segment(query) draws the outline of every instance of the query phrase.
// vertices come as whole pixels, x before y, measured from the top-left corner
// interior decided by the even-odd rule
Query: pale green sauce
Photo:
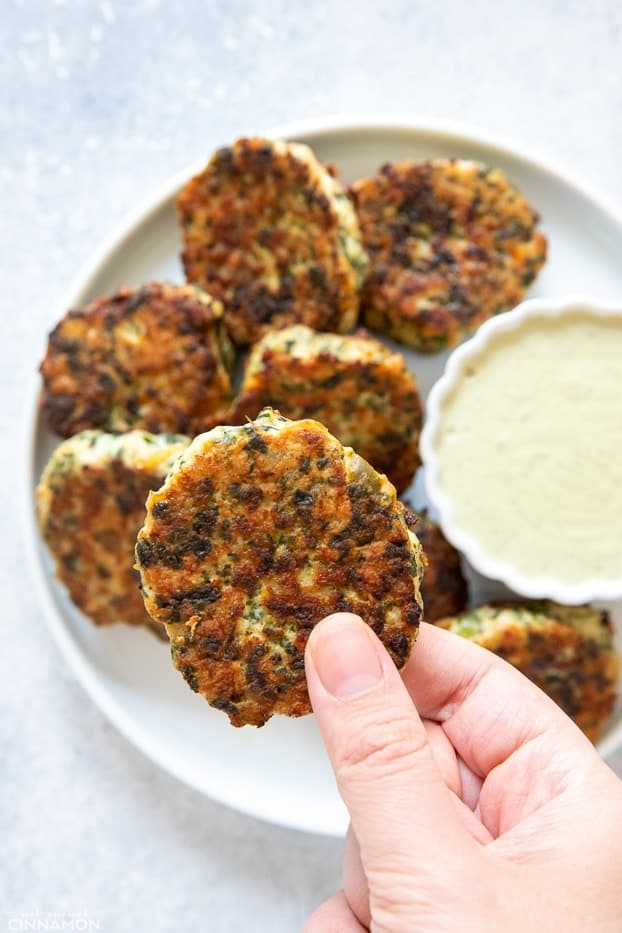
[[[452,502],[455,523],[475,538],[489,557],[508,563],[529,576],[546,576],[568,583],[622,579],[622,315],[618,318],[595,317],[579,311],[563,317],[528,321],[520,329],[500,337],[465,368],[456,388],[444,402],[437,444],[440,466],[439,483]]]

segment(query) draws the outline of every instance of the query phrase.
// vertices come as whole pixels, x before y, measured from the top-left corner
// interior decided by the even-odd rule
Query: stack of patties
[[[43,379],[42,414],[54,432],[68,439],[53,452],[37,491],[38,517],[42,533],[56,564],[57,573],[77,607],[98,625],[122,622],[154,626],[144,608],[133,558],[136,535],[144,520],[146,495],[162,483],[177,455],[189,444],[189,437],[219,421],[231,402],[230,369],[234,355],[224,327],[222,304],[195,287],[151,283],[136,290],[125,288],[82,309],[70,310],[52,332],[41,368]]]
[[[42,414],[52,430],[66,440],[53,452],[36,493],[41,531],[73,603],[99,626],[119,622],[150,627],[170,640],[173,662],[191,688],[238,725],[263,725],[273,714],[302,715],[311,711],[304,676],[304,650],[311,628],[331,611],[355,611],[377,633],[399,668],[407,661],[425,607],[425,618],[491,649],[524,672],[560,704],[592,739],[596,737],[614,702],[618,668],[608,616],[590,607],[566,608],[550,602],[497,604],[466,611],[468,593],[460,555],[425,514],[414,515],[397,500],[417,471],[422,408],[415,379],[402,355],[356,327],[360,311],[367,326],[427,354],[453,346],[490,317],[518,303],[546,260],[546,242],[533,209],[501,172],[471,161],[439,159],[386,164],[373,176],[356,181],[349,189],[302,144],[244,137],[213,155],[204,169],[184,186],[177,199],[187,285],[153,283],[120,291],[68,312],[51,334],[43,363]],[[249,348],[237,394],[232,383],[235,347]]]

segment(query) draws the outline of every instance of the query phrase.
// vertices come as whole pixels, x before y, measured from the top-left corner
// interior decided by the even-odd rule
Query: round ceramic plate
[[[56,441],[40,422],[35,400],[29,438],[28,489],[28,534],[34,571],[49,624],[66,658],[88,693],[108,717],[138,748],[182,781],[213,798],[256,817],[309,832],[339,835],[348,824],[314,720],[275,718],[262,729],[232,729],[226,717],[192,693],[171,666],[168,649],[146,632],[119,625],[99,630],[75,610],[57,582],[34,523],[33,488]],[[456,156],[475,159],[503,169],[539,211],[550,242],[550,259],[530,294],[557,297],[575,292],[609,300],[622,296],[622,223],[565,175],[511,149],[458,128],[399,118],[359,118],[278,128],[265,135],[308,142],[323,161],[334,164],[347,182],[374,171],[384,162],[413,158]],[[181,184],[201,166],[194,165],[171,182],[117,236],[108,241],[65,298],[49,326],[69,307],[80,305],[123,284],[136,285],[151,279],[184,280],[180,263],[180,234],[174,214],[174,197]],[[447,354],[423,356],[406,352],[424,395],[443,370]],[[618,709],[600,745],[601,753],[608,754],[622,742],[622,710]],[[504,589],[470,575],[475,599],[502,595]],[[420,476],[405,498],[415,505],[422,505],[422,485]]]

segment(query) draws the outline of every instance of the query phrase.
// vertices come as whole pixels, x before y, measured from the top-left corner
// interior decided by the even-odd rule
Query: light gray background
[[[616,207],[622,206],[622,6],[618,0],[524,0],[520,3],[395,0],[381,7],[369,1],[299,4],[292,0],[266,0],[262,3],[146,0],[5,0],[0,9],[0,140],[2,338],[0,342],[2,538],[0,557],[4,635],[0,657],[0,908],[0,924],[24,912],[87,911],[103,931],[296,931],[318,901],[338,886],[340,843],[275,829],[229,811],[198,796],[152,766],[106,723],[66,669],[45,627],[25,570],[20,535],[19,472],[22,468],[24,388],[34,368],[56,303],[72,276],[108,232],[169,175],[238,135],[285,121],[349,111],[397,111],[459,120],[501,135],[566,164]]]

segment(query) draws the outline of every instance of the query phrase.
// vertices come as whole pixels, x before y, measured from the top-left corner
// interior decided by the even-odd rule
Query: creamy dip
[[[455,524],[476,539],[487,556],[503,562],[532,577],[550,577],[563,583],[622,579],[622,318],[590,315],[579,311],[557,317],[530,319],[511,333],[499,335],[477,357],[467,361],[456,385],[443,403],[436,445],[439,462],[439,485],[451,502]]]

